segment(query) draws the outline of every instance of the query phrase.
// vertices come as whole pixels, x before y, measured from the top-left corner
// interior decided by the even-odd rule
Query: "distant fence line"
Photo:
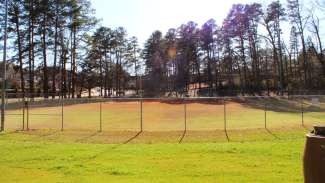
[[[205,89],[201,89],[204,90],[213,91],[211,96],[208,94],[211,93],[211,92],[207,92],[201,95],[199,91],[200,90],[196,89],[194,90],[198,92],[195,96],[195,97],[225,97],[230,96],[228,97],[247,96],[257,96],[274,95],[274,94],[279,95],[281,94],[285,96],[289,96],[308,95],[308,96],[313,95],[325,95],[325,90],[285,90],[281,91],[277,90],[265,90],[258,92],[251,92],[247,91],[247,92],[240,90],[218,90],[206,88]],[[24,98],[22,97],[31,98],[36,98],[43,97],[47,96],[48,98],[57,97],[71,98],[73,94],[58,92],[52,92],[47,93],[37,92],[33,93],[25,92],[26,93],[20,92],[16,92],[9,90],[9,91],[5,93],[8,98]],[[74,98],[79,98],[83,97],[76,94],[75,94]],[[110,96],[107,97],[109,98],[113,98],[117,96],[112,95]],[[126,96],[129,97],[135,98],[138,96],[134,95],[132,96]],[[94,95],[91,97],[101,97],[98,95]]]

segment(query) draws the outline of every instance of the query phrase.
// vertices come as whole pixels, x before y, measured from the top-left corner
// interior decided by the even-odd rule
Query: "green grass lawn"
[[[274,132],[278,138],[264,134],[270,138],[261,139],[259,133],[252,133],[246,134],[248,140],[244,142],[239,140],[228,142],[218,137],[216,142],[212,139],[199,140],[202,135],[197,132],[189,133],[182,144],[178,144],[176,136],[174,142],[160,140],[169,138],[173,135],[163,134],[144,134],[128,144],[105,144],[105,139],[114,138],[106,134],[96,134],[91,137],[91,133],[71,132],[61,132],[51,133],[51,131],[17,132],[0,134],[0,182],[29,182],[33,183],[56,182],[95,182],[146,183],[156,182],[177,183],[182,182],[215,183],[249,183],[256,182],[265,183],[284,182],[288,183],[303,182],[302,169],[302,156],[304,145],[304,136],[305,130]],[[232,132],[231,137],[240,137],[240,133]],[[156,141],[145,141],[154,137],[156,137]],[[214,134],[206,134],[207,138]]]

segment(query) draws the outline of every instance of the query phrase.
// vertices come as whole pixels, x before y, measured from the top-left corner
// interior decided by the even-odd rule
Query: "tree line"
[[[146,43],[143,52],[148,78],[147,89],[154,94],[159,93],[163,95],[167,93],[172,95],[183,94],[187,95],[194,87],[200,93],[207,96],[236,94],[267,94],[274,93],[282,95],[286,90],[323,90],[325,82],[325,63],[320,30],[320,18],[311,11],[304,12],[300,0],[288,0],[286,7],[278,1],[274,1],[264,7],[260,3],[244,4],[234,4],[221,25],[217,25],[213,18],[199,27],[197,23],[191,21],[175,29],[171,29],[163,36],[160,31],[154,32]],[[285,40],[282,27],[285,23],[289,23],[290,27],[289,44]]]
[[[213,18],[209,20],[201,26],[192,21],[170,29],[165,34],[155,30],[145,43],[142,49],[136,37],[129,37],[125,28],[121,27],[114,29],[98,25],[99,20],[94,16],[94,11],[89,0],[9,0],[9,33],[11,60],[16,66],[20,81],[15,90],[33,97],[36,92],[43,93],[45,98],[59,96],[70,98],[80,97],[85,90],[91,95],[91,89],[99,88],[99,95],[104,97],[121,96],[132,90],[134,96],[206,96],[250,94],[276,94],[283,95],[285,91],[302,90],[322,90],[325,83],[325,64],[324,51],[322,45],[320,19],[313,11],[305,11],[301,0],[288,0],[285,5],[279,1],[274,1],[267,5],[257,3],[247,4],[234,4],[226,17],[219,26]],[[325,3],[316,1],[319,10],[323,11]],[[290,28],[282,29],[286,23]],[[5,2],[1,0],[1,10]],[[284,34],[283,31],[290,31],[290,34]]]
[[[63,94],[75,97],[77,85],[79,63],[82,58],[84,53],[85,37],[92,28],[96,24],[97,20],[93,15],[95,10],[91,8],[91,3],[87,0],[8,0],[8,24],[9,39],[11,43],[10,49],[10,53],[13,53],[10,61],[17,65],[19,74],[20,86],[16,86],[23,94],[28,93],[32,96],[37,92],[36,89],[42,92],[47,99],[52,92],[54,98],[57,89],[55,84],[59,75],[61,84],[60,88]],[[4,12],[4,0],[1,3],[2,12]],[[51,67],[48,66],[51,62]]]

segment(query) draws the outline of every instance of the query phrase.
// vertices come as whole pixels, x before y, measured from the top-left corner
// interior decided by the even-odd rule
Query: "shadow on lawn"
[[[186,132],[188,131],[185,130],[182,135],[179,141],[179,143],[180,145],[183,141],[186,135]]]
[[[145,135],[145,132],[144,131],[140,131],[138,132],[133,136],[128,139],[124,142],[121,144],[128,144],[132,142],[136,139],[141,135]],[[183,131],[181,137],[180,136],[180,140],[177,141],[179,144],[183,142],[183,141],[186,136],[187,131]],[[150,133],[149,131],[148,133]]]
[[[114,150],[126,144],[128,144],[132,141],[139,137],[143,132],[144,131],[140,131],[138,132],[133,136],[124,142],[119,144],[115,144],[112,146],[108,146],[110,147],[104,148],[106,149],[97,153],[92,156],[91,156],[87,159],[83,160],[86,162],[93,160],[97,158],[102,155],[103,155],[111,150]],[[96,133],[101,133],[99,132],[98,132]]]
[[[270,98],[259,98],[251,99],[251,98],[239,100],[233,100],[233,101],[242,105],[246,107],[256,109],[277,112],[297,113],[306,112],[324,112],[325,110],[325,103],[324,99],[320,98],[318,106],[311,103],[312,98],[293,98],[295,97],[287,98],[283,98],[274,97]]]
[[[138,137],[143,133],[143,131],[139,131],[139,132],[124,142],[122,143],[124,144],[128,144],[129,143]]]
[[[243,107],[261,110],[264,110],[276,112],[298,113],[302,112],[325,112],[325,97],[318,97],[319,101],[319,106],[312,105],[312,98],[304,97],[303,98],[299,97],[255,97],[257,98],[251,97],[235,97],[233,98],[203,98],[193,99],[189,98],[184,100],[185,99],[177,99],[145,100],[142,101],[147,103],[154,102],[159,102],[165,104],[175,105],[190,104],[195,104],[218,105],[223,105],[225,101],[225,105],[235,104],[239,104],[243,106]]]
[[[280,140],[280,138],[272,132],[272,131],[267,128],[265,129],[268,134],[272,135],[275,139]]]

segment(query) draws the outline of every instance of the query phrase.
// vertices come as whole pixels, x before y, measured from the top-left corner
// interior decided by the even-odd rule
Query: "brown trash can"
[[[306,136],[306,142],[304,156],[303,160],[304,162],[304,173],[305,183],[325,183],[325,126],[314,126],[314,131]]]

